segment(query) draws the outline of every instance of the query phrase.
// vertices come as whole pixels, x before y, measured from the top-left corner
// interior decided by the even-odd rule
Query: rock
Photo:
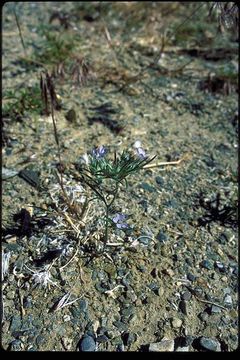
[[[186,301],[190,300],[192,296],[190,292],[189,291],[185,291],[181,296],[182,300],[186,300]]]
[[[23,302],[23,306],[26,310],[27,309],[32,307],[32,297],[30,296],[26,296],[27,297],[24,297]]]
[[[198,316],[201,321],[207,321],[207,320],[209,316],[207,312],[205,311],[201,313],[198,315]]]
[[[118,344],[116,350],[116,352],[123,352],[124,350],[124,344],[120,343],[122,344]]]
[[[196,276],[191,273],[189,273],[187,274],[187,278],[189,281],[193,281],[192,282],[196,280]]]
[[[76,111],[74,109],[70,109],[66,114],[65,116],[66,120],[67,120],[72,123],[77,124],[77,118]]]
[[[121,333],[125,331],[127,331],[127,325],[123,323],[124,322],[117,320],[119,321],[114,321],[113,324],[114,326],[118,328],[118,329]]]
[[[146,191],[150,192],[151,193],[155,192],[156,190],[154,187],[145,182],[144,182],[140,184],[140,187]]]
[[[202,267],[206,269],[211,270],[213,269],[213,267],[212,263],[208,260],[203,260],[200,264]]]
[[[211,314],[221,313],[221,308],[215,305],[212,305],[210,311]]]
[[[166,242],[168,238],[166,234],[165,234],[161,229],[156,237],[157,240],[162,243]]]
[[[220,343],[215,339],[213,339],[205,337],[201,337],[199,343],[202,348],[209,351],[215,351],[213,352],[220,351],[221,351]]]
[[[182,320],[177,318],[173,318],[171,322],[172,323],[172,327],[175,328],[180,328],[182,324]]]
[[[149,344],[149,352],[173,352],[174,350],[174,340],[170,340],[164,339],[162,341],[155,343],[153,343]]]
[[[187,306],[187,302],[185,300],[181,300],[179,303],[179,308],[184,315],[188,315]]]
[[[92,336],[86,335],[85,334],[81,340],[79,347],[80,351],[85,352],[92,352],[96,350],[96,344]]]
[[[226,272],[226,268],[225,267],[221,262],[217,261],[215,261],[215,269],[216,267],[219,271],[220,272],[225,273]]]
[[[11,178],[17,175],[18,173],[18,171],[12,169],[8,169],[4,167],[2,167],[2,180],[8,180],[6,179]]]
[[[128,345],[130,345],[137,340],[137,335],[134,333],[125,333],[123,336],[123,341],[124,345],[130,346]]]
[[[229,294],[225,294],[227,295],[224,297],[224,303],[226,307],[231,308],[232,308],[233,303],[232,298]]]
[[[22,321],[20,315],[14,315],[11,320],[10,330],[11,332],[20,330],[22,323]]]
[[[162,187],[164,185],[164,181],[162,177],[158,176],[156,176],[155,179],[156,183],[160,186]]]
[[[179,352],[188,352],[189,350],[189,346],[185,346],[183,347],[179,347],[174,351]]]
[[[106,335],[102,334],[104,335],[99,335],[96,340],[96,342],[102,343],[110,341],[109,340],[109,339]]]
[[[81,311],[85,312],[87,310],[88,306],[88,301],[85,299],[81,299],[79,303],[79,307]]]

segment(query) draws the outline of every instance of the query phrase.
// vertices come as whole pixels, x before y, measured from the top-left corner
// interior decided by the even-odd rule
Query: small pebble
[[[182,324],[182,320],[177,318],[173,318],[171,323],[172,323],[173,328],[180,328]]]
[[[203,260],[200,264],[202,267],[206,269],[211,270],[213,269],[213,267],[212,263],[208,260]]]
[[[185,291],[181,296],[182,299],[188,301],[190,300],[192,296],[190,292],[189,291]]]
[[[205,311],[201,313],[198,315],[198,316],[200,320],[204,322],[207,321],[207,320],[209,317],[208,313]]]
[[[149,352],[173,352],[174,350],[174,340],[169,340],[165,339],[167,340],[162,340],[161,342],[153,343],[149,344]]]
[[[211,314],[221,313],[221,308],[215,305],[212,305],[211,308],[210,313],[211,311]]]
[[[226,307],[231,308],[233,304],[232,298],[229,294],[226,294],[225,298],[224,296],[224,303]]]
[[[191,273],[189,273],[187,274],[187,278],[189,281],[193,281],[192,282],[196,280],[196,276]]]

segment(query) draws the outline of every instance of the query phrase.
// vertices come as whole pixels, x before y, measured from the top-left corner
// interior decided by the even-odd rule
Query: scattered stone
[[[173,352],[174,350],[174,340],[168,340],[166,339],[159,342],[155,343],[153,343],[149,344],[149,352]]]
[[[184,315],[188,315],[187,306],[187,302],[185,300],[181,300],[179,303],[179,308]]]
[[[152,290],[155,294],[159,296],[160,295],[159,290],[159,286],[157,284],[153,283],[152,283],[148,285],[148,288]]]
[[[182,325],[182,320],[177,318],[173,318],[171,322],[172,323],[172,327],[175,328],[180,328]]]
[[[220,343],[217,340],[205,337],[201,337],[199,343],[202,348],[209,351],[215,351],[213,352],[221,351]]]
[[[79,347],[79,350],[83,352],[92,352],[96,350],[96,344],[92,336],[86,335],[85,334],[81,340]]]
[[[140,187],[146,191],[150,192],[151,193],[155,192],[156,190],[154,187],[145,182],[144,182],[140,184]]]
[[[168,238],[166,234],[165,234],[161,229],[156,237],[157,240],[162,243],[166,242]]]
[[[127,325],[123,323],[124,322],[117,320],[119,321],[114,321],[113,324],[114,326],[118,328],[118,329],[121,333],[127,331]]]
[[[10,330],[11,332],[20,330],[22,324],[21,317],[18,315],[13,315],[13,316],[11,320]]]
[[[187,278],[189,281],[193,281],[192,282],[196,280],[196,276],[191,273],[189,273],[187,274]]]
[[[185,291],[181,296],[182,299],[188,301],[190,300],[192,296],[190,292],[189,291]]]
[[[205,311],[203,312],[198,315],[198,316],[200,320],[204,322],[207,321],[209,316],[207,312]]]
[[[118,344],[116,350],[118,352],[123,352],[124,350],[124,344],[120,343],[122,344]]]
[[[211,270],[213,269],[213,267],[212,263],[208,260],[203,260],[200,264],[202,267],[206,269]]]
[[[162,177],[158,176],[156,176],[155,179],[156,183],[160,186],[162,187],[164,185],[164,181]]]
[[[27,297],[24,297],[23,302],[23,306],[26,310],[27,309],[32,307],[32,297],[30,296],[26,296]]]
[[[222,309],[221,311],[221,308],[215,305],[212,305],[210,311],[211,314],[221,313]]]
[[[36,188],[39,188],[40,183],[40,179],[39,177],[40,173],[36,171],[34,171],[30,169],[24,168],[26,169],[21,170],[18,174],[18,176],[25,180],[27,182],[32,186]]]
[[[8,169],[4,167],[2,167],[2,180],[8,180],[6,179],[11,178],[17,175],[18,173],[18,171],[12,169]]]
[[[225,267],[221,262],[217,261],[215,261],[215,269],[216,267],[219,271],[220,272],[225,273],[226,272],[226,268]]]
[[[81,311],[86,312],[86,311],[88,307],[88,301],[85,299],[81,299],[79,302],[79,307]]]
[[[17,339],[15,340],[13,340],[10,344],[10,350],[13,351],[19,351],[21,350],[21,346],[22,344],[21,340]]]
[[[96,342],[102,343],[110,341],[109,340],[109,339],[106,335],[102,334],[104,335],[99,335],[96,340]]]
[[[77,118],[76,111],[74,109],[70,109],[66,114],[66,116],[65,114],[66,120],[67,120],[72,123],[77,124]]]
[[[231,308],[232,308],[233,303],[232,298],[229,294],[225,294],[227,295],[224,297],[224,303],[226,307]]]
[[[189,350],[189,346],[185,346],[183,347],[177,347],[175,351],[178,352],[188,352]]]
[[[137,335],[134,333],[125,333],[123,336],[123,341],[124,345],[127,345],[128,346],[135,342],[137,339]]]

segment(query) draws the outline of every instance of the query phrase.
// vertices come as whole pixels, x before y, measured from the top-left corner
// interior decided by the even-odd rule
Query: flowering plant
[[[152,161],[156,157],[149,158],[142,148],[137,148],[136,155],[124,150],[119,156],[115,151],[113,160],[108,155],[107,157],[108,151],[105,146],[100,146],[92,151],[84,165],[81,169],[80,177],[83,182],[92,189],[98,199],[101,200],[105,208],[105,214],[104,221],[105,219],[104,249],[108,240],[109,224],[119,229],[125,229],[129,227],[127,223],[123,222],[126,220],[126,215],[122,214],[115,214],[115,216],[111,217],[111,208],[117,196],[120,186],[124,184],[127,186],[127,182],[126,178],[130,175],[144,168],[144,166]]]

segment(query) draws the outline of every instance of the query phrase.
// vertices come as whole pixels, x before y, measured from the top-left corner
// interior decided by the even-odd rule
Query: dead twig
[[[175,165],[179,165],[182,161],[186,160],[189,156],[189,154],[187,154],[180,159],[175,161],[165,162],[160,162],[156,163],[148,164],[143,167],[145,169],[153,168],[161,166]]]

